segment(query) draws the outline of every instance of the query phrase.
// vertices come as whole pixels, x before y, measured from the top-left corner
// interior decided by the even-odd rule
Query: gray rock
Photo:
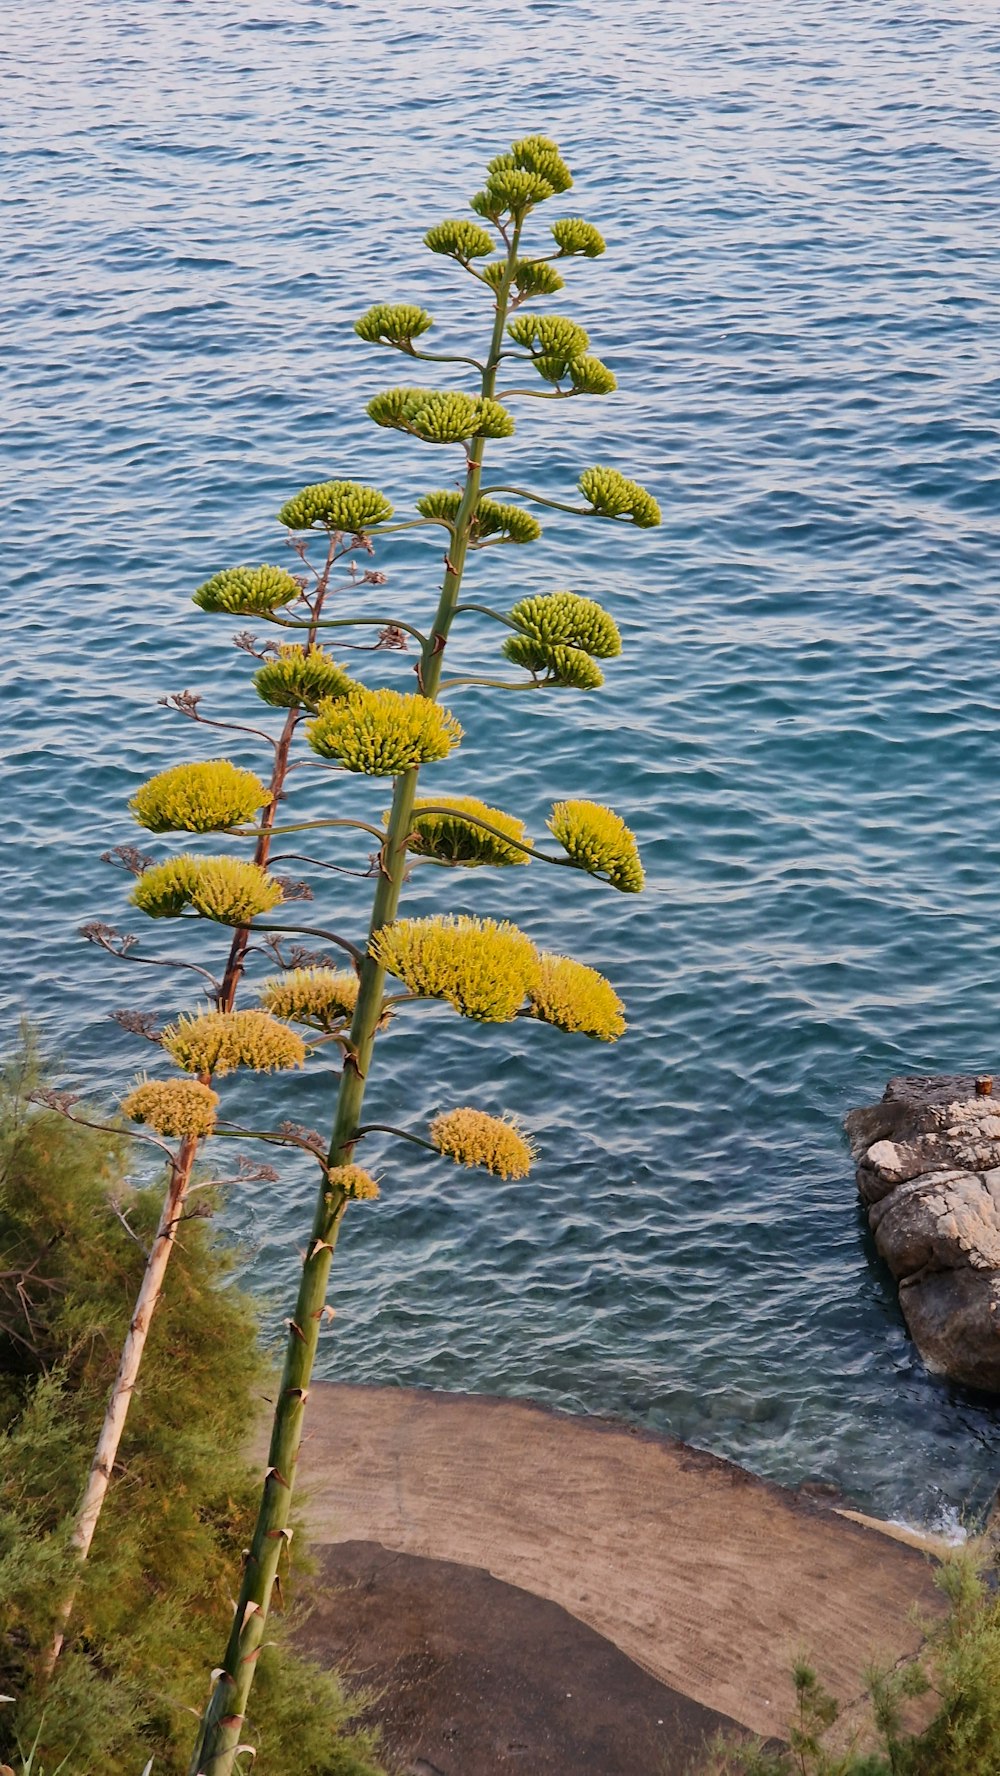
[[[881,1103],[851,1112],[844,1122],[857,1168],[857,1183],[880,1254],[899,1282],[899,1299],[910,1332],[928,1369],[965,1385],[1000,1394],[1000,1098],[977,1096],[975,1076],[920,1076],[891,1079]]]

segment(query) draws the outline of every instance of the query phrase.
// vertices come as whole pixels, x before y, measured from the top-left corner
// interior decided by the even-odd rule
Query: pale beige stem
[[[87,1559],[105,1499],[142,1360],[147,1337],[168,1266],[190,1182],[198,1141],[187,1137],[182,1144],[174,1163],[158,1226],[136,1302],[82,1499],[77,1511],[70,1546],[80,1563]],[[79,1573],[60,1606],[57,1628],[42,1668],[44,1678],[51,1677],[60,1654],[79,1585]]]

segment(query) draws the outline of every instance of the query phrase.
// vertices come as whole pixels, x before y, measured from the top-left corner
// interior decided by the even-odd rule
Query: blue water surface
[[[97,861],[103,848],[138,837],[124,804],[142,778],[179,758],[213,756],[228,740],[156,707],[165,692],[191,687],[212,715],[261,719],[227,621],[197,614],[189,594],[213,570],[242,560],[290,560],[272,515],[298,485],[334,475],[375,481],[400,507],[461,473],[458,457],[370,427],[363,402],[409,369],[353,338],[351,320],[374,300],[407,297],[431,307],[443,346],[482,347],[488,318],[479,289],[419,244],[430,222],[461,211],[489,156],[529,129],[557,135],[578,179],[552,212],[587,215],[609,238],[607,258],[574,266],[562,308],[586,324],[622,389],[606,402],[517,403],[517,439],[489,450],[502,479],[567,498],[587,462],[612,462],[652,487],[665,509],[659,532],[614,529],[549,514],[539,547],[481,556],[473,585],[487,603],[564,584],[607,601],[626,640],[601,694],[455,693],[467,741],[427,782],[502,803],[540,834],[552,799],[576,794],[614,803],[638,832],[651,883],[635,900],[565,871],[415,872],[405,907],[502,914],[608,972],[629,1004],[629,1036],[608,1047],[523,1023],[483,1030],[433,1006],[408,1009],[381,1050],[368,1101],[374,1120],[413,1124],[456,1101],[519,1112],[541,1149],[531,1181],[505,1185],[386,1142],[372,1149],[384,1196],[348,1217],[320,1365],[325,1376],[501,1392],[670,1430],[784,1482],[825,1478],[866,1506],[931,1522],[984,1501],[996,1480],[1000,1435],[993,1411],[924,1375],[859,1215],[840,1119],[897,1073],[998,1063],[1000,820],[997,369],[1000,22],[989,4],[847,0],[503,1],[166,0],[8,1],[0,28],[5,606],[4,1021],[32,1012],[72,1080],[108,1104],[154,1051],[107,1019],[116,1005],[167,1013],[198,1001],[191,977],[115,963],[75,937],[87,917],[131,927],[126,878]],[[314,1181],[292,1163],[280,1181],[235,1190],[226,1210],[275,1325],[287,1310]],[[439,533],[414,532],[380,548],[381,605],[419,623],[434,609]],[[329,1059],[300,1078],[229,1085],[233,1114],[327,1125],[334,1086]],[[384,788],[300,771],[293,793],[301,813],[381,810]],[[371,882],[316,873],[315,919],[362,937]],[[468,618],[454,657],[482,671],[498,661],[498,631]],[[371,681],[411,686],[408,658],[382,655],[356,666]],[[323,834],[316,855],[364,865],[364,838]],[[191,955],[190,930],[154,926],[146,946]],[[233,757],[257,763],[253,740],[236,735]]]

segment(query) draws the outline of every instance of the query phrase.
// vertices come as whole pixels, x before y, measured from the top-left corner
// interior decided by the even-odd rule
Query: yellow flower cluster
[[[270,794],[258,777],[251,771],[240,769],[225,759],[176,765],[156,775],[141,787],[129,803],[130,810],[139,824],[154,832],[177,830],[200,832],[225,830],[253,820],[258,809],[270,801]]]
[[[380,426],[407,432],[427,442],[444,444],[462,442],[476,436],[494,439],[513,435],[514,419],[501,404],[493,399],[474,397],[459,391],[425,389],[416,387],[398,387],[379,394],[368,403],[366,410],[373,422]]]
[[[274,908],[283,899],[281,885],[262,868],[253,862],[221,857],[201,858],[187,853],[148,868],[139,878],[129,898],[138,908],[152,918],[177,917],[188,905],[204,917],[233,926],[245,925],[256,916]]]
[[[210,1087],[192,1079],[152,1080],[141,1078],[122,1102],[122,1112],[131,1120],[148,1126],[165,1137],[204,1138],[211,1134],[215,1124],[215,1113],[220,1097]]]
[[[514,925],[460,915],[401,920],[384,927],[372,937],[371,952],[377,961],[417,996],[446,999],[461,1015],[484,1022],[503,1022],[513,1019],[538,971],[537,953],[530,939]]]
[[[417,765],[445,758],[462,737],[461,725],[447,710],[418,694],[360,687],[338,702],[326,703],[307,729],[310,746],[322,757],[339,762],[346,770],[378,776],[395,776]]]
[[[482,865],[503,866],[526,864],[529,860],[527,855],[470,820],[469,815],[486,822],[522,845],[528,843],[525,827],[520,820],[473,797],[444,797],[439,800],[416,801],[411,826],[410,848],[415,854],[433,857],[441,861],[473,867]],[[447,808],[448,812],[424,812],[430,808]]]
[[[318,966],[291,969],[282,975],[266,980],[261,990],[261,1003],[267,1011],[277,1018],[326,1030],[342,1025],[352,1018],[357,1001],[359,985],[358,976],[351,970],[335,970]]]
[[[201,585],[193,595],[193,600],[203,611],[253,615],[265,615],[299,597],[302,590],[301,583],[283,568],[267,564],[254,567],[241,566],[219,572]]]
[[[628,517],[636,525],[643,528],[655,527],[661,523],[660,509],[654,498],[637,483],[623,476],[619,471],[597,465],[581,473],[578,484],[581,493],[599,515],[613,517]]]
[[[342,1191],[350,1200],[376,1200],[380,1194],[378,1184],[364,1168],[356,1164],[349,1164],[329,1169],[327,1176],[330,1187],[336,1191]]]
[[[644,886],[644,874],[634,835],[622,819],[611,809],[587,800],[567,800],[555,804],[547,825],[575,865],[593,874],[605,876],[612,885],[624,892],[640,892]]]
[[[182,1016],[163,1032],[162,1043],[177,1065],[187,1072],[224,1075],[241,1066],[259,1072],[296,1068],[305,1064],[305,1044],[297,1033],[262,1010],[247,1009],[227,1013],[208,1010]]]
[[[404,347],[433,326],[432,317],[422,308],[414,304],[383,304],[375,305],[354,323],[354,330],[357,336],[368,343],[381,343],[397,347]]]
[[[254,675],[253,683],[258,695],[269,705],[288,708],[303,706],[315,710],[323,701],[334,700],[346,695],[358,685],[331,657],[322,647],[314,646],[307,650],[300,643],[280,644],[276,657],[268,659]]]
[[[610,983],[597,971],[571,958],[543,953],[529,991],[530,1012],[533,1016],[571,1033],[577,1033],[608,1042],[616,1040],[625,1032],[624,1008]]]
[[[354,482],[336,480],[308,485],[284,504],[278,515],[278,521],[289,529],[300,530],[315,528],[352,535],[361,535],[376,525],[387,521],[394,514],[392,505],[379,490]]]
[[[430,1140],[440,1153],[468,1167],[481,1167],[505,1179],[527,1177],[536,1152],[513,1123],[469,1107],[461,1107],[439,1115],[430,1126]]]

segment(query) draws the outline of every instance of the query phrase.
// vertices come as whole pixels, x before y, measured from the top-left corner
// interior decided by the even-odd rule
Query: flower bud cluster
[[[299,598],[303,584],[284,569],[267,563],[254,567],[242,566],[221,571],[199,586],[192,596],[193,602],[206,612],[224,612],[236,615],[264,615]]]
[[[424,236],[424,244],[433,252],[452,257],[464,264],[476,258],[487,257],[493,253],[496,244],[490,234],[476,223],[463,219],[448,219],[432,227]]]
[[[655,527],[661,523],[660,507],[648,491],[616,470],[597,465],[584,471],[578,482],[581,493],[599,514],[611,517],[628,517],[636,525],[643,528]]]
[[[558,220],[551,225],[551,231],[562,256],[584,256],[593,258],[605,253],[606,243],[597,228],[580,218],[567,218]]]
[[[547,826],[564,848],[573,864],[589,873],[606,877],[611,884],[623,892],[640,892],[644,886],[644,874],[634,835],[622,819],[611,809],[587,800],[569,800],[555,803]]]
[[[403,349],[433,326],[433,319],[427,311],[415,304],[376,304],[354,323],[354,332],[363,340],[370,343],[379,343]]]
[[[315,528],[350,535],[362,535],[374,526],[388,521],[393,515],[393,506],[379,490],[355,482],[334,480],[308,485],[286,502],[278,514],[278,522],[290,529],[299,531]]]
[[[176,918],[188,906],[205,917],[232,926],[246,925],[256,916],[271,910],[283,900],[280,883],[257,863],[225,857],[204,858],[184,853],[147,869],[138,879],[129,899],[151,918]]]
[[[460,391],[434,390],[412,387],[399,387],[380,393],[368,403],[366,410],[372,421],[380,426],[410,433],[427,442],[443,444],[464,442],[474,437],[501,438],[513,435],[514,418],[495,400],[470,396]]]
[[[357,687],[357,682],[318,645],[306,650],[301,644],[283,644],[279,648],[277,656],[267,660],[255,674],[253,680],[254,688],[265,703],[276,707],[317,709],[323,701],[330,701],[346,696]]]
[[[206,1010],[182,1016],[163,1032],[162,1044],[178,1066],[187,1072],[222,1076],[240,1067],[260,1072],[300,1068],[305,1062],[305,1043],[297,1033],[262,1010],[248,1009],[228,1012]]]
[[[449,711],[419,694],[406,694],[387,689],[370,689],[358,686],[338,702],[325,703],[307,729],[309,743],[318,756],[338,762],[347,770],[378,776],[394,776],[419,765],[445,758],[462,737],[462,727]]]
[[[512,663],[529,671],[549,686],[587,691],[599,688],[604,684],[604,676],[594,660],[585,651],[574,647],[542,643],[529,636],[512,634],[503,644],[504,655]]]
[[[513,504],[497,502],[482,495],[477,503],[473,519],[471,541],[474,546],[490,538],[515,544],[525,544],[535,541],[542,533],[542,527],[533,516]],[[423,517],[440,519],[453,525],[457,517],[462,497],[457,490],[438,490],[421,496],[416,502],[417,509]]]
[[[564,280],[553,265],[543,260],[518,260],[514,263],[513,282],[519,298],[525,299],[554,294],[566,286]],[[481,269],[480,276],[494,291],[499,290],[506,268],[506,261],[496,260]]]
[[[154,832],[181,830],[197,832],[222,831],[253,820],[258,809],[270,802],[270,792],[253,772],[236,767],[227,759],[177,765],[157,774],[139,789],[128,805],[139,824]]]
[[[551,593],[530,596],[518,601],[509,615],[522,631],[544,646],[565,646],[579,649],[596,658],[615,658],[621,654],[621,637],[614,618],[595,601],[567,591],[556,591]]]

